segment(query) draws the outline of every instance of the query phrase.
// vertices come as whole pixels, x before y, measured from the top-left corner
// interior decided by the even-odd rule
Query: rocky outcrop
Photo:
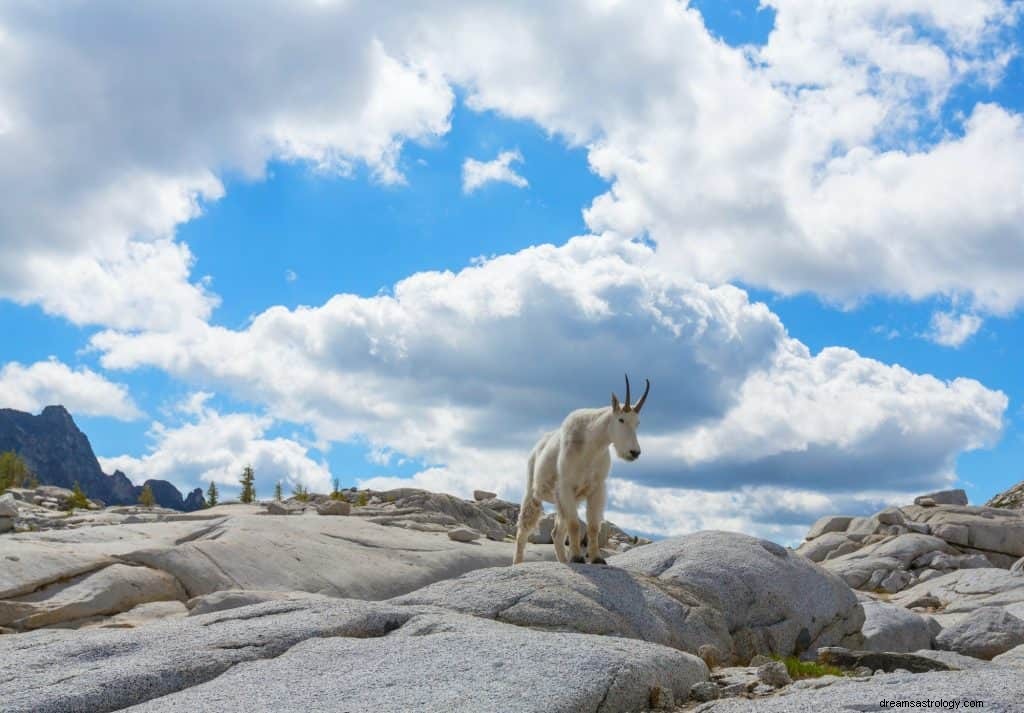
[[[721,652],[732,652],[732,642],[724,615],[713,604],[699,599],[685,589],[668,582],[637,574],[626,569],[552,563],[536,563],[510,567],[479,570],[455,579],[439,582],[391,601],[400,604],[445,606],[457,611],[521,626],[640,639],[697,654],[702,645],[712,644]]]
[[[965,655],[987,660],[1004,653],[1024,643],[1024,622],[999,606],[986,606],[973,610],[957,623],[943,630],[936,638],[936,648],[953,651]]]
[[[842,527],[846,518],[822,518],[811,528],[804,543],[797,549],[799,553],[837,573],[852,587],[867,591],[895,593],[955,570],[994,567],[1007,568],[1024,553],[1024,511],[950,504],[965,500],[962,490],[934,492],[917,500],[921,504],[887,509],[873,516],[853,518]]]
[[[237,711],[322,709],[325,701],[340,701],[347,711],[410,710],[425,711],[518,711],[557,712],[641,710],[653,700],[684,701],[694,683],[707,680],[708,670],[700,659],[670,648],[641,641],[568,633],[531,630],[429,607],[399,607],[383,603],[340,600],[274,602],[151,625],[143,630],[91,631],[0,637],[0,655],[6,663],[5,711],[41,713],[72,710],[117,710],[135,705],[134,711],[199,710]],[[301,671],[302,685],[280,685]],[[554,654],[557,658],[558,676],[551,675]],[[60,685],[72,675],[75,685]]]
[[[862,631],[864,638],[864,649],[877,652],[911,652],[932,647],[932,632],[926,620],[921,616],[903,607],[880,601],[870,600],[861,602],[866,616]]]
[[[142,489],[135,485],[119,470],[112,475],[104,474],[85,434],[79,430],[71,415],[63,406],[52,405],[44,408],[38,416],[11,409],[0,409],[0,452],[13,451],[19,455],[41,484],[61,487],[70,490],[77,482],[88,498],[102,501],[107,504],[135,504]],[[200,507],[194,497],[187,506],[176,487],[164,480],[151,480],[146,482],[152,487],[158,505],[178,510],[196,509]]]
[[[1019,510],[1024,509],[1024,480],[991,498],[986,504],[987,507]]]
[[[827,645],[860,646],[864,613],[854,594],[840,578],[777,544],[738,533],[707,531],[657,542],[610,558],[609,564],[653,577],[678,587],[723,613],[731,639],[733,658],[744,663],[757,653],[802,654]]]

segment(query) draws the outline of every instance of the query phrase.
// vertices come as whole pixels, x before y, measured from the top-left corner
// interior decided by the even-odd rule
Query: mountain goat
[[[527,484],[519,515],[513,565],[523,561],[527,539],[543,514],[542,501],[552,502],[557,507],[553,537],[556,556],[560,562],[566,563],[565,538],[568,533],[572,562],[582,563],[580,521],[576,511],[580,502],[586,500],[587,554],[591,564],[606,564],[599,551],[598,534],[603,517],[606,497],[606,481],[611,465],[609,445],[614,446],[617,456],[627,461],[635,461],[641,454],[636,432],[639,422],[639,415],[649,392],[650,383],[647,379],[644,394],[635,405],[630,406],[630,386],[627,374],[625,403],[621,405],[613,392],[610,407],[581,409],[571,412],[557,430],[544,434],[529,455]]]

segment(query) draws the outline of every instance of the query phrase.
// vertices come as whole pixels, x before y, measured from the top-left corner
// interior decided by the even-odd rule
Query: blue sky
[[[656,377],[648,427],[652,456],[639,466],[616,466],[610,508],[623,525],[656,535],[718,525],[790,540],[822,512],[869,510],[931,486],[960,485],[978,502],[1024,478],[1024,379],[1017,368],[1024,335],[1014,270],[1024,269],[1023,202],[1015,158],[1024,145],[1024,31],[1010,4],[979,0],[978,27],[934,11],[849,12],[847,28],[813,8],[781,2],[700,2],[660,7],[670,22],[642,17],[659,9],[621,6],[611,19],[584,3],[577,16],[540,18],[502,8],[453,5],[449,17],[396,9],[453,43],[417,44],[367,9],[281,30],[265,55],[322,42],[340,57],[307,56],[277,74],[260,69],[256,35],[234,37],[237,55],[221,55],[223,36],[203,55],[203,39],[171,34],[151,49],[128,42],[133,24],[150,20],[112,7],[106,46],[141,54],[113,91],[89,94],[85,78],[69,74],[70,96],[90,96],[59,123],[66,103],[31,81],[54,45],[88,61],[96,85],[118,74],[68,17],[0,12],[0,26],[28,48],[0,88],[0,138],[37,151],[30,171],[10,153],[0,183],[45,187],[0,207],[0,245],[12,266],[0,295],[0,405],[36,410],[53,401],[66,402],[108,469],[120,467],[136,480],[164,476],[186,490],[216,480],[229,491],[241,463],[256,461],[258,481],[387,485],[401,482],[458,492],[486,486],[518,499],[523,461],[533,439],[572,407],[602,404],[625,371]],[[471,29],[499,15],[535,40],[530,56],[516,42],[473,45]],[[178,8],[230,34],[235,7]],[[196,80],[181,57],[200,54],[224,69]],[[854,30],[875,32],[889,54],[844,44]],[[468,161],[477,161],[492,179],[467,192]],[[220,86],[227,109],[206,106]],[[863,482],[838,482],[847,471],[864,472]],[[904,474],[889,468],[911,450]]]

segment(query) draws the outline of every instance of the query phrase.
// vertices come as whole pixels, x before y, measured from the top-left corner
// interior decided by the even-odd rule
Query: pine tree
[[[140,493],[138,500],[139,504],[145,507],[153,507],[155,504],[155,497],[149,484],[147,482]]]
[[[206,495],[207,507],[215,507],[218,503],[218,490],[215,482],[211,481],[208,489]]]
[[[0,493],[11,487],[33,487],[34,477],[22,459],[13,451],[0,452]]]
[[[68,505],[69,509],[78,508],[89,508],[89,501],[83,490],[82,490],[78,481],[75,481],[72,490],[72,495],[68,500]]]
[[[243,503],[251,503],[256,500],[256,496],[254,482],[254,470],[249,464],[244,468],[240,482],[242,486],[242,491],[239,499]]]
[[[282,489],[282,484],[279,480],[275,483],[274,494],[274,499],[279,502],[283,500]]]
[[[333,481],[333,489],[329,497],[334,500],[339,500],[343,499],[340,487],[340,480],[336,478]]]

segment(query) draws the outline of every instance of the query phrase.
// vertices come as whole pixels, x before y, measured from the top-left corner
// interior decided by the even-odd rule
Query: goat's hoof
[[[583,564],[586,562],[583,556],[573,556],[570,561],[570,562],[579,564]]]
[[[599,556],[591,560],[590,564],[597,565],[608,565],[605,559]]]

